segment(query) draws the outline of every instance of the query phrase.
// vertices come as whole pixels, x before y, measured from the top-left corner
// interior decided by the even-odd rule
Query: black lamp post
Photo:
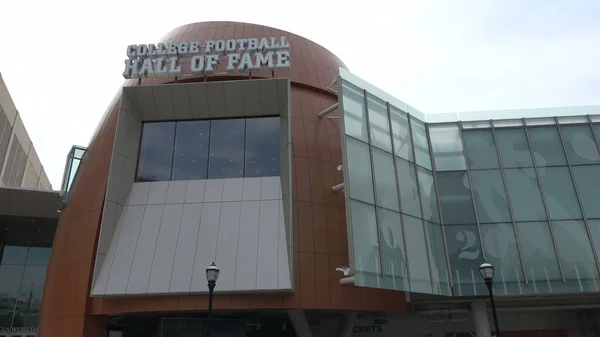
[[[496,337],[500,337],[500,333],[498,320],[495,303],[494,301],[493,286],[494,267],[489,263],[485,262],[480,265],[479,270],[483,278],[488,289],[491,306],[495,329]]]
[[[220,270],[213,261],[210,266],[206,270],[206,276],[208,284],[209,292],[208,315],[208,319],[206,329],[206,337],[210,337],[211,335],[212,312],[213,296],[213,292],[216,285],[216,282],[219,276]]]

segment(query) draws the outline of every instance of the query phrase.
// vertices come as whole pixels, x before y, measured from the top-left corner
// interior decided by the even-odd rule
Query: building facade
[[[597,333],[598,273],[597,190],[600,155],[596,132],[600,107],[426,115],[350,73],[342,61],[324,48],[295,34],[264,26],[233,22],[202,22],[175,28],[160,43],[127,46],[123,75],[127,80],[108,108],[87,149],[69,156],[66,191],[48,268],[39,321],[39,336],[195,336],[204,334],[210,321],[213,335],[365,336],[490,335],[486,289],[477,269],[484,260],[496,266],[495,285],[502,333],[512,335],[588,336]],[[213,304],[213,319],[207,320],[208,297],[205,270],[214,261],[220,269]]]
[[[1,168],[0,181],[0,218],[2,222],[0,229],[0,336],[31,336],[36,334],[46,272],[59,215],[56,211],[61,199],[60,193],[53,190],[8,90],[0,75],[0,164]]]
[[[35,149],[2,77],[0,73],[0,162],[1,160],[0,186],[13,187],[19,187],[33,189],[52,190],[52,187],[45,172]]]

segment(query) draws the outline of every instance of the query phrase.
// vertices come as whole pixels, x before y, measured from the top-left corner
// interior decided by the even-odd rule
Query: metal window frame
[[[452,294],[454,297],[454,281],[452,275],[452,269],[449,255],[446,235],[445,226],[443,218],[443,212],[441,206],[436,169],[435,161],[433,160],[432,147],[431,139],[429,129],[429,124],[425,122],[425,130],[428,148],[432,170],[431,170],[433,179],[435,194],[436,192],[436,200],[441,230],[442,230],[442,236],[445,255],[447,266],[447,272]],[[411,135],[412,139],[412,124],[409,123]],[[416,162],[416,157],[415,160],[415,165],[417,165]]]
[[[575,193],[585,228],[590,244],[593,254],[598,274],[596,276],[600,276],[600,262],[598,258],[596,247],[594,245],[591,233],[585,212],[583,208],[583,204],[580,196],[578,184],[576,183],[572,167],[568,154],[566,150],[560,124],[558,123],[558,119],[559,118],[555,117],[556,125],[558,133],[562,148],[564,152],[570,177],[573,184]],[[590,123],[589,125],[590,130],[593,136],[594,135],[594,131]]]
[[[420,188],[420,183],[418,177],[418,173],[416,159],[416,150],[414,144],[412,129],[412,117],[408,113],[407,115],[408,124],[409,128],[409,132],[412,146],[411,147],[412,154],[415,161],[413,164],[414,165],[415,177],[417,192],[419,203],[420,215],[421,213],[420,219],[424,234],[425,242],[425,246],[428,266],[430,285],[433,293],[434,286],[433,283],[433,275],[431,267],[431,261],[429,245],[429,234],[427,229],[426,222],[424,219],[423,212],[422,200]],[[426,137],[428,137],[428,130],[426,125],[425,129]],[[431,158],[431,152],[430,154],[430,160]]]
[[[472,205],[474,212],[475,220],[480,242],[480,246],[482,254],[483,260],[487,262],[484,246],[483,239],[481,231],[479,218],[476,205],[475,204],[472,180],[471,178],[470,169],[468,164],[467,157],[463,135],[463,130],[462,123],[460,120],[457,124],[463,154],[463,158],[465,165],[468,183],[469,183],[469,190],[471,197]]]
[[[540,192],[546,216],[546,221],[549,227],[549,230],[557,259],[557,262],[562,282],[566,283],[564,272],[559,253],[554,231],[551,223],[549,211],[543,188],[540,177],[539,172],[530,137],[529,132],[528,126],[524,125],[523,127],[525,134],[530,154],[532,161],[533,167]],[[522,119],[525,125],[525,118]]]
[[[407,244],[405,227],[403,219],[403,209],[398,174],[398,170],[396,158],[396,152],[394,138],[394,132],[392,124],[390,103],[386,102],[388,121],[390,131],[392,147],[392,159],[394,167],[395,179],[397,194],[402,235],[403,249],[404,253],[404,257],[406,268],[406,275],[408,282],[409,289],[406,290],[411,291],[411,285],[410,266],[407,251]],[[407,112],[407,126],[410,134],[410,125],[409,116]],[[410,146],[413,150],[414,152],[414,147]],[[412,137],[412,134],[409,135]],[[401,159],[403,158],[397,157]]]
[[[490,130],[493,138],[494,143],[494,147],[497,155],[497,159],[499,163],[499,167],[502,179],[503,185],[507,200],[509,211],[511,218],[519,257],[521,264],[524,280],[525,284],[529,284],[524,260],[521,245],[513,209],[509,191],[507,186],[506,177],[502,161],[502,158],[498,146],[495,129],[491,120],[489,121],[492,126]]]
[[[376,228],[378,240],[379,268],[379,277],[384,279],[383,267],[382,236],[378,208],[377,188],[376,183],[373,156],[373,147],[371,133],[371,128],[369,114],[368,98],[368,94],[367,90],[363,88],[363,93],[364,105],[367,128],[367,134],[369,153],[369,158],[371,170],[371,175],[373,187],[374,206],[376,223]]]

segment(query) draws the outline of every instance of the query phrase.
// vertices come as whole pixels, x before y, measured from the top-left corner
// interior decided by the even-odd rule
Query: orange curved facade
[[[291,46],[291,69],[276,77],[289,77],[291,84],[292,150],[293,175],[294,289],[293,293],[217,294],[214,299],[214,310],[292,309],[407,311],[407,305],[403,292],[340,285],[340,273],[334,269],[349,264],[344,198],[332,191],[331,187],[343,181],[342,173],[335,168],[342,162],[340,142],[339,119],[318,118],[316,114],[337,102],[337,97],[324,89],[338,76],[338,67],[345,67],[342,61],[326,49],[300,36],[265,26],[233,22],[201,22],[178,27],[166,35],[161,41],[169,42],[245,38],[255,36],[287,36]],[[72,188],[69,206],[62,213],[56,233],[45,286],[39,323],[40,337],[61,336],[105,336],[106,316],[125,313],[204,311],[208,307],[207,295],[171,295],[147,297],[102,298],[90,296],[98,239],[121,98],[119,93],[110,104],[88,147],[88,154],[79,170],[77,184]],[[126,86],[176,83],[176,78],[126,80]],[[236,74],[217,77],[187,77],[184,82],[225,80],[229,77],[239,79],[245,75]],[[265,76],[253,74],[253,78]]]

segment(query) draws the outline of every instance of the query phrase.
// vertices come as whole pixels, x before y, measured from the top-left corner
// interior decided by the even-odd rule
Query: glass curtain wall
[[[349,218],[352,227],[355,285],[418,292],[450,295],[451,290],[448,278],[442,231],[436,196],[426,127],[424,123],[408,115],[405,111],[346,81],[342,81],[342,104],[344,112],[343,122],[345,126],[344,145],[346,149],[345,166],[345,188],[350,208]]]
[[[341,91],[345,186],[356,285],[426,293],[460,296],[486,295],[487,291],[477,268],[484,261],[492,262],[496,270],[494,286],[497,295],[596,292],[600,290],[600,197],[600,142],[600,116],[557,117],[439,123],[425,123],[408,111],[414,110],[361,80],[349,76],[341,79]]]
[[[49,261],[53,237],[53,233],[38,234],[14,233],[0,233],[0,327],[10,328],[15,327],[37,328],[41,302],[47,267]]]

